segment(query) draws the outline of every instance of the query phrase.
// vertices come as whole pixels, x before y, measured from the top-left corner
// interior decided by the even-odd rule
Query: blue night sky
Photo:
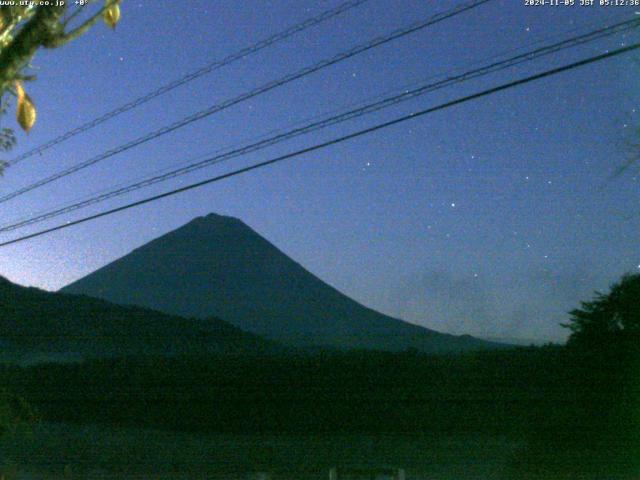
[[[212,212],[238,217],[316,275],[362,303],[387,314],[445,332],[532,339],[561,339],[566,333],[557,324],[596,289],[604,290],[624,273],[640,269],[640,165],[613,180],[606,181],[631,156],[639,122],[639,54],[628,54],[417,119],[274,166],[56,233],[0,249],[0,274],[17,283],[55,290],[200,215]],[[0,205],[3,224],[109,189],[309,119],[441,74],[483,64],[494,55],[544,39],[558,39],[634,16],[634,10],[618,7],[526,7],[523,0],[496,0],[440,24],[372,50],[109,159],[93,167]],[[12,157],[193,70],[340,3],[336,0],[185,0],[123,0],[121,22],[114,33],[101,23],[83,38],[59,50],[38,52],[33,65],[39,79],[26,87],[38,108],[39,120],[29,135],[21,133]],[[216,71],[9,169],[0,181],[0,193],[7,193],[171,122],[380,35],[456,5],[459,1],[373,0],[250,57]],[[225,172],[513,79],[638,41],[638,31],[567,51],[427,95],[380,112],[339,125],[46,222],[0,236],[5,240]],[[16,126],[12,116],[5,116],[2,126]]]

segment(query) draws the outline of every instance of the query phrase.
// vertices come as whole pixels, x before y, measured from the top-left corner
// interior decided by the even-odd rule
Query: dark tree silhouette
[[[10,393],[4,389],[0,389],[0,437],[12,426],[24,422],[32,422],[37,420],[37,415],[35,410],[25,399],[20,396]],[[4,477],[0,473],[0,479]]]
[[[594,347],[621,346],[636,347],[640,346],[640,274],[627,274],[622,277],[621,281],[612,285],[608,294],[597,292],[593,301],[582,302],[582,307],[570,312],[570,323],[561,325],[572,330],[568,344]]]

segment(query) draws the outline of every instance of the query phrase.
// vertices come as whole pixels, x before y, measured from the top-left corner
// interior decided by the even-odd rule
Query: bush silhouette
[[[582,302],[582,307],[570,312],[570,323],[562,325],[572,331],[567,344],[574,346],[593,348],[627,348],[634,349],[638,348],[640,337],[640,274],[627,274],[617,283],[612,285],[608,294],[597,292],[595,297],[592,301]]]

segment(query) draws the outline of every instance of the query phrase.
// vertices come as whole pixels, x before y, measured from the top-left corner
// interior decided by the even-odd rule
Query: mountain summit
[[[246,331],[294,346],[325,346],[343,348],[364,348],[396,351],[414,348],[429,352],[448,352],[491,347],[496,345],[466,335],[456,336],[440,333],[381,314],[358,303],[322,281],[283,253],[240,220],[232,217],[211,214],[193,220],[185,225],[148,243],[115,261],[62,289],[66,293],[85,294],[125,305],[137,305],[180,316],[203,318],[214,316],[222,318]]]

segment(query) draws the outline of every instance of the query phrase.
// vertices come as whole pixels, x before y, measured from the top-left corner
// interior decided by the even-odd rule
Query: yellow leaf
[[[114,2],[108,7],[104,10],[103,14],[103,18],[105,22],[110,28],[115,29],[116,26],[120,19],[120,8],[118,3]]]
[[[16,90],[18,98],[17,103],[17,109],[16,114],[17,120],[21,127],[28,133],[35,123],[37,116],[37,114],[35,106],[29,95],[25,92],[21,82],[16,82]]]

